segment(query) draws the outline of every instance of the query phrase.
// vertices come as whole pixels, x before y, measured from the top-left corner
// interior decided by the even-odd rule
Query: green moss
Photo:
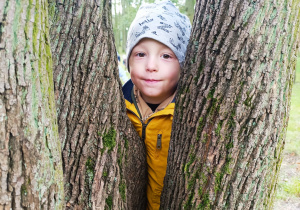
[[[219,136],[220,136],[220,132],[222,127],[223,121],[220,121],[218,124],[216,131],[216,135]]]
[[[228,129],[230,129],[234,127],[235,125],[234,119],[235,113],[236,112],[232,112],[230,117],[228,121]],[[228,132],[226,133],[230,133],[232,132]]]
[[[111,152],[116,145],[116,130],[113,128],[112,128],[105,134],[104,134],[103,138],[103,142],[104,148],[107,148],[109,153],[110,152]]]
[[[21,192],[22,196],[26,196],[28,192],[27,193],[27,189],[24,183],[21,187]]]
[[[128,141],[124,136],[125,145],[126,151],[128,148]]]
[[[202,143],[206,143],[208,139],[208,135],[205,133],[203,136]]]
[[[240,102],[242,95],[242,91],[239,91],[239,93],[238,93],[236,98],[234,102],[236,104],[238,104]],[[242,90],[242,86],[241,89]]]
[[[233,142],[228,142],[230,143],[226,144],[226,146],[225,146],[227,150],[227,151],[232,148],[233,148]]]
[[[194,197],[194,193],[192,192],[189,196],[189,197],[185,204],[184,203],[184,208],[182,209],[192,209],[193,207],[193,206],[192,202]]]
[[[252,97],[247,97],[245,101],[244,100],[244,104],[248,107],[251,107],[251,103]]]
[[[121,146],[119,144],[118,147],[117,153],[120,154],[121,152]]]
[[[230,158],[229,156],[229,154],[227,158],[226,157],[226,162],[224,166],[224,172],[227,174],[231,174],[232,173],[232,169],[230,168],[230,164],[232,160],[231,156]]]
[[[194,188],[196,180],[199,179],[199,173],[197,170],[195,174],[193,174],[193,175],[189,181],[188,182],[188,187],[187,187],[190,191],[192,188],[193,186]]]
[[[203,191],[203,185],[200,185],[198,190],[198,194],[201,195],[202,195]]]
[[[221,172],[216,172],[215,175],[215,185],[214,190],[216,195],[219,191],[223,190],[222,189],[222,181],[225,174],[231,174],[230,164],[232,160],[233,159],[229,156],[231,155],[227,155],[225,164],[223,166],[221,170]]]
[[[207,176],[202,172],[201,171],[199,178],[199,185],[198,194],[201,195],[205,192],[203,192],[203,187],[206,186],[207,182]]]
[[[219,104],[217,99],[216,98],[212,98],[211,101],[211,105],[209,109],[209,122],[214,123],[215,116],[219,113],[220,108],[220,104]]]
[[[211,209],[211,203],[209,199],[209,195],[207,192],[202,198],[201,202],[197,207],[198,210],[206,210]]]
[[[215,173],[216,178],[215,179],[215,186],[214,190],[217,195],[217,192],[221,190],[221,184],[224,174],[222,173],[216,172],[218,173]]]
[[[214,96],[215,89],[213,88],[209,93],[207,97],[209,100],[209,98],[213,98],[213,94]]]
[[[112,196],[109,195],[106,200],[107,201],[105,201],[107,205],[106,204],[105,210],[108,209],[106,210],[111,210],[112,208],[113,200]]]
[[[51,93],[52,95],[53,89],[52,90],[53,82],[53,71],[52,66],[53,68],[52,57],[51,49],[50,45],[49,40],[47,40],[45,45],[46,55],[46,68],[48,75],[47,74],[49,82],[50,83],[48,88],[49,94]],[[48,36],[47,38],[49,38]]]
[[[52,21],[54,17],[55,13],[55,10],[56,2],[48,2],[48,8],[49,20],[51,20]]]
[[[106,171],[104,171],[102,175],[103,177],[107,177],[108,176],[108,172]]]
[[[207,176],[203,173],[200,174],[200,179],[202,183],[202,185],[205,185],[207,182]],[[199,192],[199,194],[200,194],[200,193]]]
[[[190,160],[189,161],[185,166],[184,168],[184,172],[188,175],[189,178],[190,175],[189,168],[192,163],[194,162],[196,157],[195,154],[191,153],[189,156]]]
[[[90,157],[88,157],[86,163],[86,184],[91,186],[91,185],[93,182],[95,172],[94,167],[95,169],[95,161]]]
[[[40,6],[39,2],[36,2],[35,9],[35,18],[33,28],[33,50],[34,54],[36,54],[38,49],[37,50],[38,42],[38,35],[40,30],[39,27],[40,14],[39,9],[40,11]]]
[[[119,144],[118,149],[118,157],[117,161],[120,168],[122,168],[122,163],[123,155],[121,151],[121,147]]]
[[[128,143],[129,144],[128,140],[124,137],[125,145],[124,144],[125,148],[127,151],[129,147]],[[125,166],[127,164],[128,154],[128,152],[126,151],[125,154]]]
[[[220,106],[219,104],[218,106],[217,99],[213,98],[212,100],[212,104],[210,110],[210,115],[214,115],[215,111],[217,111],[218,113]]]
[[[125,201],[126,197],[126,184],[123,182],[122,181],[119,185],[119,190],[122,200]]]
[[[189,91],[189,87],[186,87],[184,90],[185,94],[189,93],[190,89]]]

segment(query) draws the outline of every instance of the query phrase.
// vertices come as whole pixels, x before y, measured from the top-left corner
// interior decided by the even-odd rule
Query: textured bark
[[[62,209],[64,197],[63,192],[63,178],[61,156],[61,146],[58,137],[58,133],[53,86],[53,79],[51,52],[49,42],[47,2],[43,0],[19,1],[1,0],[0,5],[0,127],[0,209]]]
[[[192,34],[185,65],[182,74],[177,101],[169,153],[167,173],[162,198],[161,209],[266,209],[271,208],[283,148],[288,117],[292,82],[295,64],[295,52],[298,47],[299,39],[299,0],[291,0],[241,1],[237,0],[203,1],[197,1]]]
[[[49,8],[51,12],[51,36],[54,67],[54,74],[55,94],[57,101],[57,107],[59,130],[59,134],[62,144],[64,178],[67,207],[78,209],[90,208],[97,209],[143,209],[145,204],[146,169],[145,148],[126,115],[125,105],[121,91],[121,84],[118,75],[117,59],[112,30],[110,1],[81,1],[50,1]]]

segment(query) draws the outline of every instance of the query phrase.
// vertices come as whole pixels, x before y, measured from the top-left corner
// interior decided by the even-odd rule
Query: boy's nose
[[[151,72],[154,71],[158,71],[158,61],[157,59],[153,57],[149,57],[147,63],[146,70]]]

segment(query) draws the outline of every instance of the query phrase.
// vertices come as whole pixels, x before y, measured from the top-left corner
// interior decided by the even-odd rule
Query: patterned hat
[[[181,66],[182,66],[185,59],[185,55],[190,35],[191,27],[190,21],[186,15],[180,13],[179,11],[170,0],[160,2],[151,4],[146,3],[141,6],[138,11],[135,18],[131,24],[128,32],[127,41],[126,58],[127,56],[127,67],[129,70],[129,65],[128,63],[131,52],[134,47],[141,39],[146,38],[150,38],[160,42],[169,47],[173,51],[177,58]]]

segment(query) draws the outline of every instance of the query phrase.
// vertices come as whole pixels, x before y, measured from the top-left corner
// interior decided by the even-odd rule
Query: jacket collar
[[[157,113],[162,112],[161,114],[165,114],[169,113],[168,110],[165,110],[169,104],[171,104],[176,94],[176,90],[170,97],[165,100],[158,106],[154,112],[151,109],[144,100],[141,96],[141,94],[139,90],[135,85],[133,88],[133,94],[132,96],[134,101],[135,99],[137,107],[137,109],[140,113],[139,114],[142,121],[146,121],[148,118]],[[173,111],[172,108],[171,111]]]
[[[126,100],[131,103],[133,103],[133,101],[131,97],[131,92],[133,88],[134,84],[132,83],[131,79],[127,81],[122,88],[123,95]]]

